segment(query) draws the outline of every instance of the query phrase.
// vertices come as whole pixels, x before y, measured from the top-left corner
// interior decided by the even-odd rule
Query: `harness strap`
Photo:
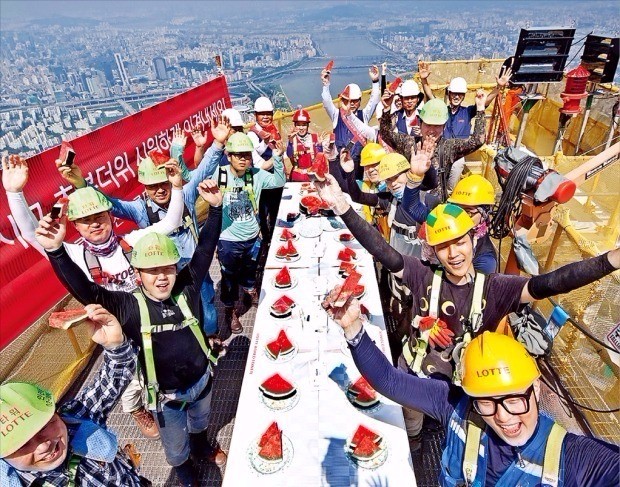
[[[247,192],[254,212],[256,213],[258,212],[258,208],[254,192],[253,182],[253,174],[251,170],[246,170],[244,177],[244,183],[243,190]],[[238,188],[230,187],[228,185],[228,174],[225,167],[221,166],[219,169],[218,182],[218,186],[223,194],[230,191],[236,190]]]
[[[547,485],[551,487],[557,487],[559,482],[559,477],[560,463],[563,441],[566,434],[566,430],[558,424],[554,422],[546,444],[541,481],[541,485]]]
[[[186,204],[184,203],[182,219],[182,224],[176,229],[172,233],[177,231],[182,228],[184,229],[189,228],[193,238],[197,244],[198,238],[198,233],[194,224],[194,221],[192,217]],[[144,199],[147,215],[150,225],[161,221],[161,216],[159,211],[155,211],[152,206],[152,200],[145,196]]]
[[[467,433],[463,463],[463,473],[467,486],[472,486],[476,477],[478,465],[478,455],[482,431],[478,426],[471,422],[468,423]]]
[[[102,286],[106,283],[106,279],[104,279],[103,274],[102,267],[98,257],[84,247],[84,259],[92,279],[95,284]],[[132,247],[123,238],[119,238],[118,242],[128,263],[132,262],[131,261]]]
[[[473,295],[470,311],[469,319],[474,332],[478,331],[482,324],[482,307],[485,279],[486,275],[476,272]]]

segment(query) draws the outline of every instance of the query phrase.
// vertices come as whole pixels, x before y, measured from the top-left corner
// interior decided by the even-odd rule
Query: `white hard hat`
[[[406,80],[401,87],[401,96],[405,97],[412,96],[418,96],[420,92],[419,88],[417,84],[414,80]]]
[[[457,77],[452,79],[448,87],[448,91],[452,92],[453,93],[463,93],[463,94],[467,93],[467,83],[465,79],[461,77]]]
[[[228,118],[230,122],[231,127],[236,127],[244,125],[242,120],[241,115],[235,108],[229,108],[222,111],[222,115]]]
[[[260,97],[255,101],[254,106],[254,111],[257,112],[273,112],[274,108],[271,101],[266,97]]]
[[[361,99],[362,93],[360,87],[356,84],[352,83],[347,85],[343,91],[340,96],[346,98],[350,100],[354,100]]]

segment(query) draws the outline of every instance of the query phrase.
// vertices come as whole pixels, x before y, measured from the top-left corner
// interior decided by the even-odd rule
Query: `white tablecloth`
[[[365,412],[354,407],[345,396],[346,386],[360,376],[349,352],[340,327],[330,319],[320,305],[327,291],[339,283],[337,253],[343,246],[334,236],[342,232],[326,231],[313,238],[300,237],[294,244],[302,257],[296,262],[284,263],[274,258],[282,228],[276,228],[268,259],[237,411],[224,482],[224,486],[371,486],[416,486],[401,407],[380,395],[380,405]],[[372,257],[353,242],[352,247],[358,253],[357,265],[367,291],[360,301],[370,310],[371,320],[366,325],[367,331],[386,356],[390,355]],[[261,474],[252,465],[250,449],[274,420],[292,444],[293,453],[285,461],[282,468],[272,474]],[[389,454],[384,464],[374,469],[360,468],[345,455],[345,445],[360,424],[382,435]],[[298,403],[288,411],[273,411],[262,402],[259,385],[277,371],[297,387]],[[298,349],[292,356],[274,361],[265,353],[265,345],[276,337],[281,329],[285,330]],[[299,211],[300,183],[288,183],[283,194],[293,197],[282,201],[279,217],[285,220],[287,213]],[[270,316],[270,306],[285,293],[297,303],[290,318],[282,320]],[[291,290],[278,290],[272,285],[274,277],[283,265],[287,265],[296,284]],[[305,217],[301,217],[291,230],[298,234]]]

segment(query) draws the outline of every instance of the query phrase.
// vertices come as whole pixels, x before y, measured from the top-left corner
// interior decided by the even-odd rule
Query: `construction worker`
[[[365,193],[370,193],[385,192],[387,189],[385,182],[380,179],[378,170],[380,161],[387,153],[381,145],[375,142],[368,142],[361,151],[360,158],[360,165],[364,170],[363,176],[362,180],[358,182],[359,189]],[[365,220],[371,223],[378,223],[375,217],[379,218],[375,211],[377,206],[372,207],[364,204],[363,208]],[[385,232],[386,238],[389,238],[389,232]],[[382,226],[387,228],[387,224]],[[347,183],[347,192],[348,190],[348,181]]]
[[[388,270],[401,279],[412,295],[413,320],[404,339],[399,365],[418,375],[439,377],[459,384],[458,369],[462,347],[474,336],[486,330],[495,330],[500,320],[511,312],[516,312],[522,304],[571,291],[603,277],[620,267],[620,248],[601,256],[570,264],[546,274],[529,277],[493,273],[488,275],[476,272],[473,266],[474,222],[462,208],[451,203],[439,205],[429,213],[426,222],[426,240],[432,247],[441,267],[422,262],[414,256],[404,255],[385,242],[381,235],[353,211],[335,180],[329,175],[325,183],[315,183],[320,196],[341,218],[358,242]],[[415,430],[412,425],[407,434],[414,437]],[[418,427],[421,432],[422,420],[420,416]]]
[[[485,274],[496,272],[498,263],[497,254],[488,234],[488,226],[490,222],[492,207],[495,203],[495,191],[492,184],[481,175],[470,175],[457,183],[447,202],[461,206],[474,222],[473,234],[476,241],[473,262],[474,269]],[[423,224],[432,208],[425,203],[420,195],[420,189],[409,183],[405,189],[402,201],[404,210],[419,224]],[[437,262],[431,247],[423,242],[422,247],[422,254],[425,259]],[[426,168],[422,168],[418,175],[423,176]]]
[[[149,410],[154,413],[167,461],[174,469],[183,486],[197,486],[197,476],[191,456],[203,458],[220,466],[226,463],[226,454],[209,443],[206,431],[208,425],[212,393],[212,363],[217,363],[220,341],[205,335],[201,322],[201,286],[212,260],[221,228],[221,209],[222,195],[215,181],[207,180],[198,184],[198,191],[210,206],[209,215],[200,233],[197,247],[190,262],[179,272],[176,267],[182,256],[171,238],[154,232],[149,233],[136,242],[132,250],[131,264],[138,272],[141,284],[139,289],[133,293],[109,291],[91,282],[71,259],[62,243],[66,230],[66,217],[53,221],[48,214],[41,220],[36,231],[36,238],[47,253],[56,275],[74,297],[83,303],[93,303],[102,305],[117,317],[126,336],[140,349],[138,357],[145,377]]]
[[[292,119],[294,126],[288,136],[287,155],[293,167],[289,176],[290,181],[297,182],[302,182],[311,181],[306,171],[312,164],[313,160],[317,153],[323,151],[322,145],[317,133],[309,133],[310,116],[309,112],[302,108],[300,108],[294,112]]]
[[[190,261],[196,247],[199,229],[195,206],[198,196],[197,185],[217,168],[230,130],[229,121],[221,116],[218,121],[214,121],[211,130],[214,141],[199,166],[192,172],[190,181],[183,186],[184,209],[182,223],[170,236],[181,253],[181,259],[178,265],[180,270]],[[145,228],[165,218],[170,202],[170,185],[167,181],[165,172],[153,163],[149,156],[140,161],[138,168],[138,181],[144,185],[145,193],[143,197],[132,200],[124,200],[107,195],[112,205],[112,215],[135,222],[139,228]],[[218,330],[217,312],[214,303],[215,292],[212,279],[207,272],[202,289],[202,302],[205,330],[206,334],[215,334]],[[74,164],[69,167],[63,166],[57,161],[60,175],[78,189],[87,185],[78,166]],[[178,144],[172,144],[178,147],[171,152],[180,151]]]
[[[248,135],[254,146],[253,157],[253,167],[274,173],[275,161],[273,156],[277,142],[281,140],[281,136],[277,128],[273,123],[274,109],[272,102],[267,97],[259,97],[255,102],[254,107],[256,122],[248,131]],[[263,194],[259,204],[259,220],[263,246],[261,250],[265,259],[269,247],[278,212],[285,180],[278,186],[271,185],[267,188],[263,188]]]
[[[444,127],[448,119],[448,108],[442,100],[434,99],[426,102],[419,112],[421,122],[420,131],[421,138],[432,137],[437,141],[435,151],[432,157],[432,165],[437,170],[440,186],[432,192],[445,201],[460,176],[453,175],[452,167],[453,162],[473,152],[483,145],[485,140],[485,106],[487,95],[484,91],[478,90],[476,97],[476,107],[478,111],[476,115],[473,135],[465,139],[450,139],[443,137]],[[379,134],[383,142],[387,144],[410,160],[412,152],[415,152],[420,137],[394,132],[391,119],[385,111],[381,119]],[[387,89],[382,99],[385,108],[391,105],[393,95]]]
[[[442,380],[433,379],[427,380],[403,373],[392,366],[365,331],[362,324],[359,301],[352,300],[337,311],[335,318],[342,327],[357,368],[377,392],[404,406],[417,409],[439,421],[445,430],[439,485],[522,486],[606,487],[620,484],[620,447],[599,440],[569,433],[540,411],[541,375],[536,363],[522,344],[508,336],[487,331],[477,336],[466,346],[461,363],[462,389]]]
[[[220,298],[225,307],[225,321],[233,333],[241,333],[243,328],[239,318],[240,313],[236,306],[240,286],[244,291],[243,301],[247,308],[257,304],[259,295],[256,286],[257,259],[261,246],[259,235],[258,210],[265,189],[282,187],[286,180],[282,157],[284,146],[282,140],[276,143],[272,153],[273,163],[273,172],[268,171],[251,166],[253,152],[255,148],[249,136],[242,133],[235,133],[227,140],[226,151],[231,164],[220,168],[211,176],[217,183],[224,196],[222,232],[218,244],[218,256],[222,274]]]
[[[360,87],[353,83],[346,85],[340,95],[340,107],[338,108],[334,105],[330,91],[330,72],[324,69],[321,73],[321,79],[323,84],[322,97],[322,103],[331,121],[335,137],[335,145],[338,153],[352,141],[354,145],[349,149],[350,154],[356,165],[356,178],[361,179],[362,171],[359,167],[359,161],[362,148],[366,143],[368,139],[374,140],[367,132],[374,133],[374,129],[370,128],[368,124],[374,113],[380,98],[379,69],[374,65],[368,70],[372,83],[372,88],[369,100],[364,109],[360,109],[362,94]],[[354,118],[357,118],[359,123],[355,123]]]
[[[112,204],[103,194],[89,186],[78,189],[69,195],[67,212],[69,220],[73,222],[82,240],[81,244],[63,243],[70,258],[79,266],[81,272],[96,284],[112,291],[132,292],[138,288],[138,276],[130,262],[132,247],[141,237],[154,230],[164,234],[172,233],[180,226],[183,214],[183,189],[180,169],[176,161],[171,160],[166,163],[164,171],[172,187],[168,211],[163,219],[147,228],[137,230],[120,237],[114,232],[111,214]],[[36,219],[24,197],[23,190],[28,180],[28,169],[26,161],[17,155],[3,158],[3,184],[6,191],[10,209],[23,238],[47,259],[47,254],[35,238]],[[122,403],[123,411],[131,415],[144,436],[150,439],[159,439],[159,434],[152,416],[143,406],[141,381],[136,376],[122,394]]]
[[[406,80],[400,87],[400,97],[402,101],[402,108],[392,114],[392,121],[396,132],[421,137],[420,126],[420,120],[418,114],[418,108],[425,97],[420,91],[417,83],[413,80]]]
[[[23,485],[74,485],[96,487],[106,487],[112,485],[133,487],[150,486],[150,482],[138,475],[129,457],[120,449],[116,435],[106,428],[108,415],[118,400],[122,391],[132,379],[136,366],[136,355],[129,340],[125,338],[120,324],[115,317],[99,305],[90,305],[85,308],[89,319],[86,323],[90,338],[104,348],[103,361],[93,382],[78,393],[76,397],[65,404],[56,412],[57,405],[51,392],[36,384],[23,382],[8,382],[0,385],[0,477],[4,487],[19,487]]]

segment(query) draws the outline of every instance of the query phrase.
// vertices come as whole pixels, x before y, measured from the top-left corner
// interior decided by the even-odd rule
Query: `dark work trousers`
[[[254,245],[258,237],[245,241],[233,241],[219,240],[218,245],[218,257],[221,268],[221,293],[220,298],[225,307],[231,307],[235,305],[238,299],[239,290],[239,286],[248,291],[253,289],[256,281],[257,263],[257,253],[255,252]]]

